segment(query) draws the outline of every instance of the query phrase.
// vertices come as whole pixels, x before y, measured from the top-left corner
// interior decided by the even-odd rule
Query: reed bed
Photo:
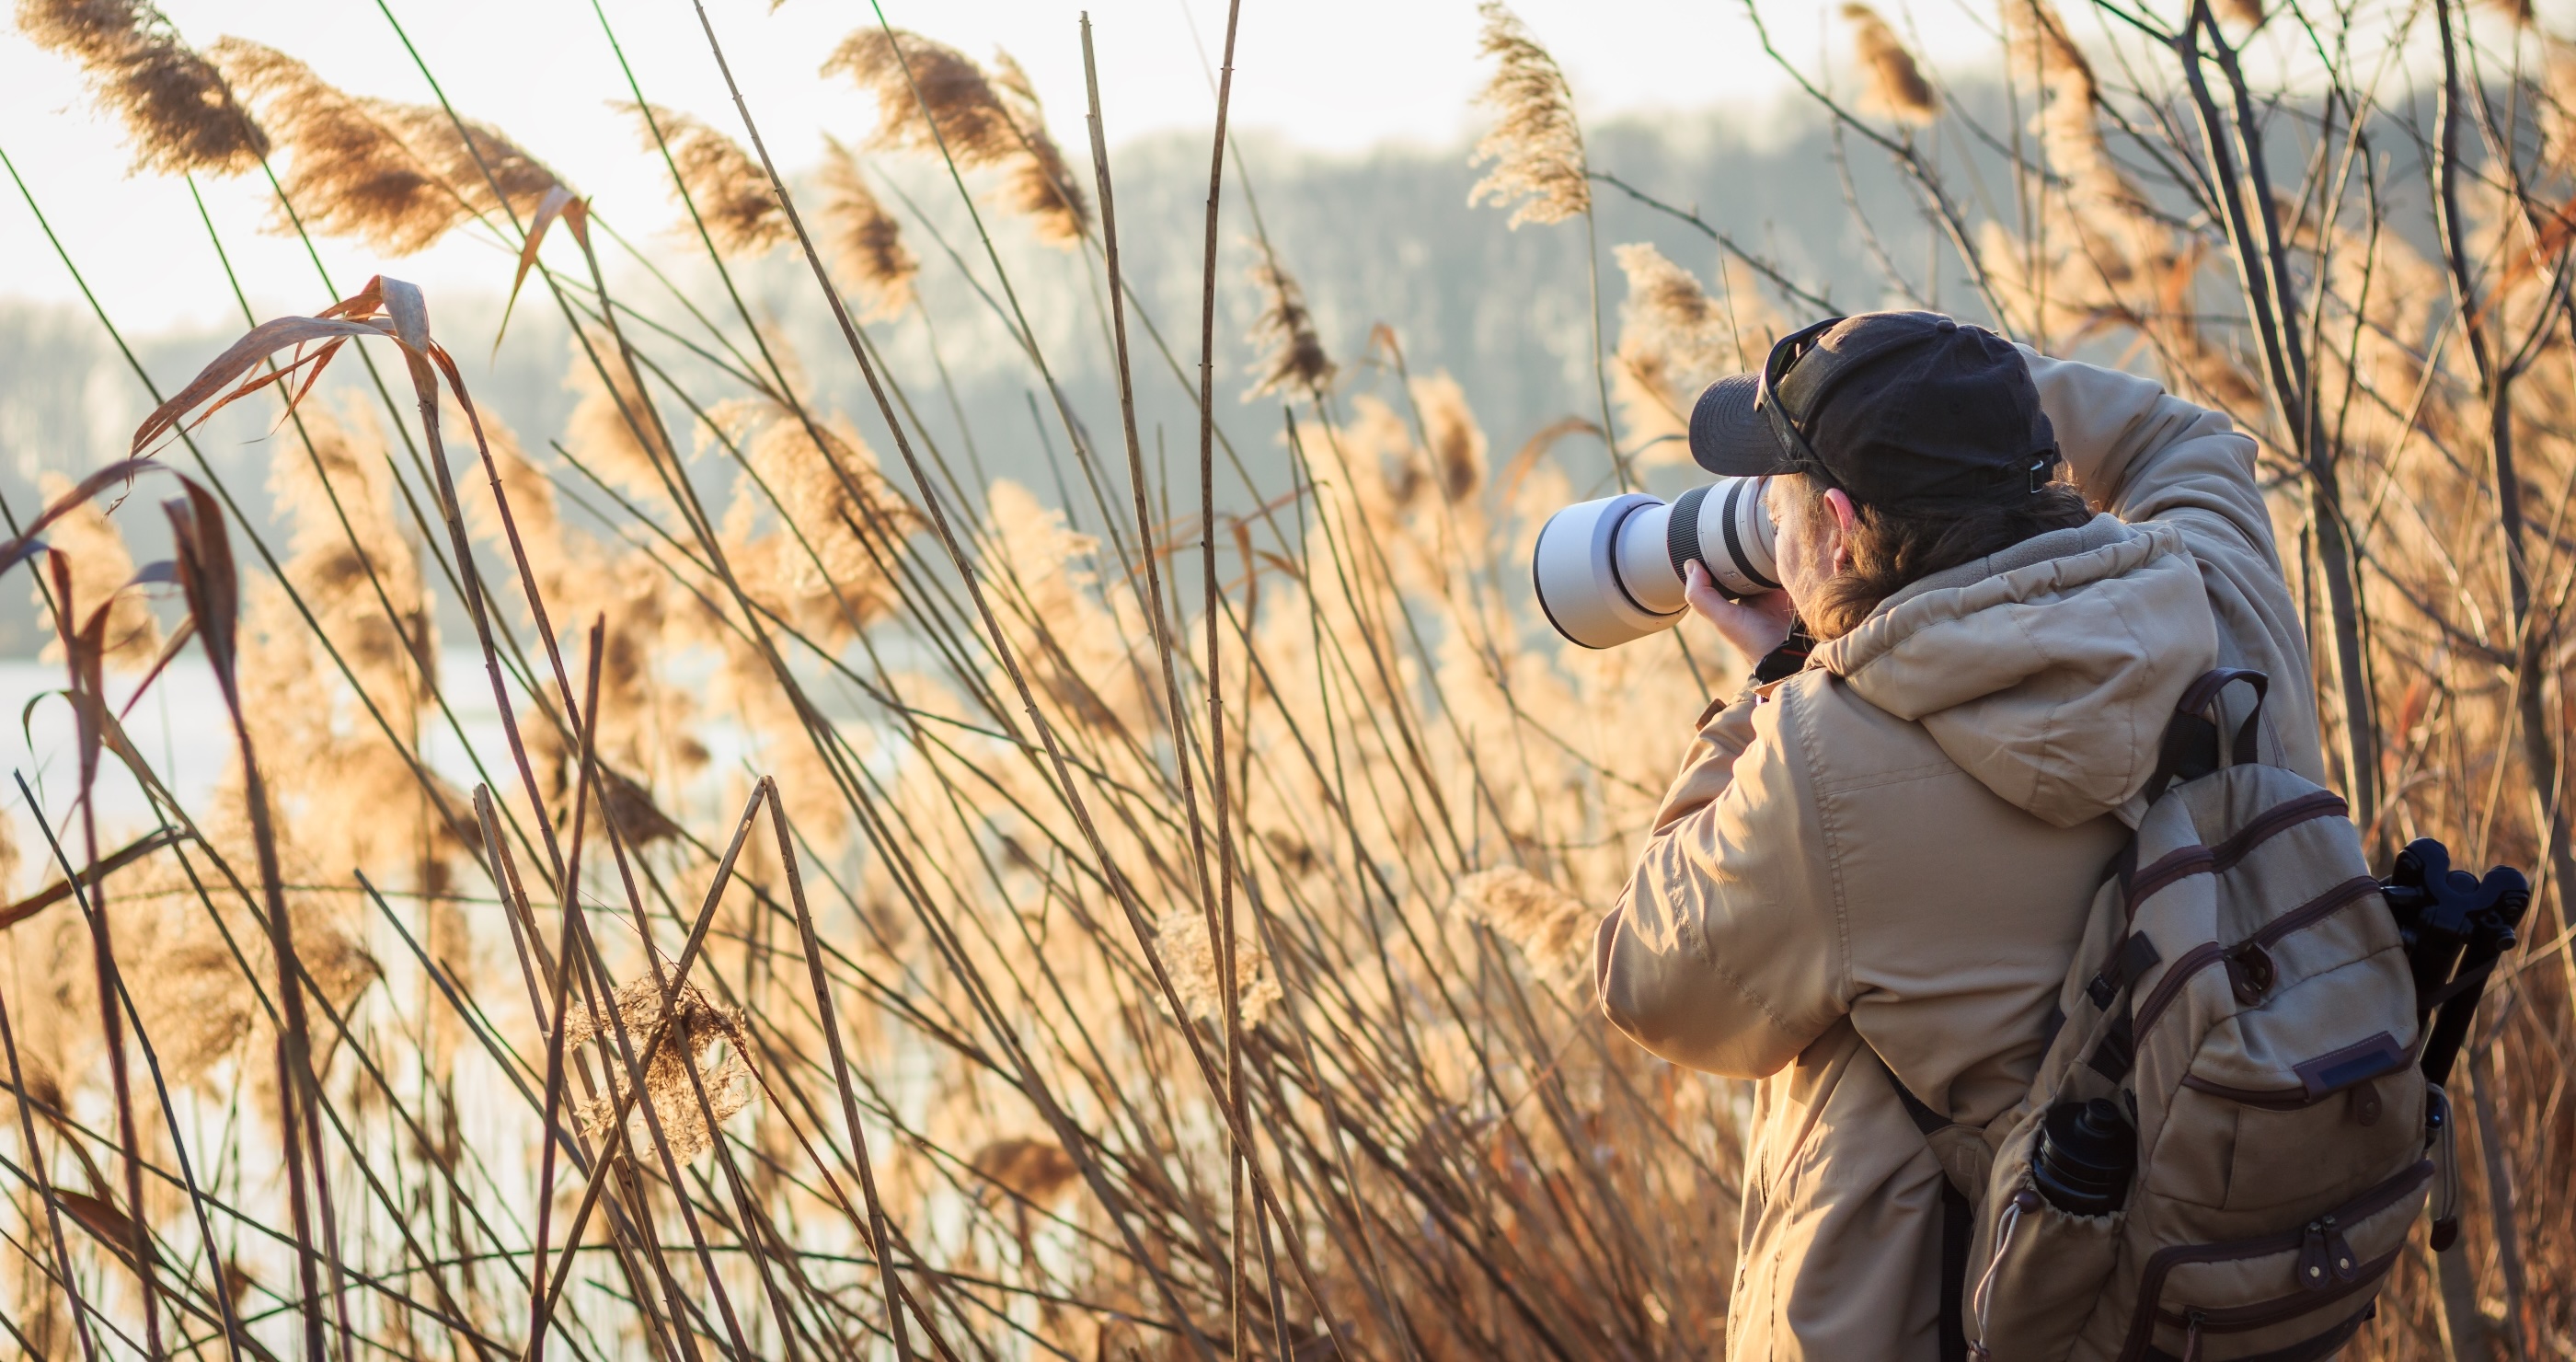
[[[392,257],[458,231],[489,234],[518,256],[514,303],[563,317],[581,402],[560,432],[513,434],[477,407],[421,292],[386,276],[310,315],[263,321],[139,423],[132,457],[11,510],[0,565],[23,568],[55,626],[78,762],[6,881],[0,1327],[31,1357],[241,1357],[1554,1358],[1708,1357],[1724,1331],[1748,1089],[1649,1061],[1601,1023],[1589,992],[1589,941],[1700,707],[1741,680],[1693,630],[1604,654],[1559,646],[1521,585],[1537,523],[1597,480],[1671,479],[1690,398],[1824,302],[1820,287],[1588,160],[1570,90],[1536,34],[1488,4],[1489,197],[1535,231],[1591,215],[1596,185],[1645,199],[1707,232],[1722,267],[1705,282],[1648,245],[1619,246],[1618,336],[1595,335],[1597,409],[1493,444],[1447,374],[1412,374],[1392,328],[1337,363],[1293,275],[1298,243],[1254,234],[1264,314],[1250,361],[1220,360],[1215,308],[1235,30],[1226,29],[1196,356],[1127,284],[1096,92],[1087,167],[1059,149],[1023,75],[881,22],[854,31],[821,72],[876,96],[878,131],[814,169],[775,163],[751,91],[724,127],[616,91],[669,184],[707,286],[612,294],[608,220],[519,142],[450,108],[348,95],[292,56],[229,39],[196,49],[138,0],[21,0],[20,29],[84,67],[149,173],[258,174],[276,190],[271,230],[368,241]],[[2183,18],[2006,0],[1996,18],[2011,115],[1987,123],[1873,10],[1845,7],[1851,65],[1793,70],[1847,145],[1897,168],[1949,255],[1909,276],[1861,220],[1891,300],[1951,305],[2039,345],[2144,366],[2257,433],[2343,782],[2383,852],[2421,834],[2535,870],[2544,904],[2495,991],[2469,1064],[2472,1211],[2458,1247],[2409,1257],[2359,1352],[2386,1358],[2576,1357],[2576,1113],[2564,1099],[2575,1036],[2562,623],[2571,591],[2573,59],[2525,13],[2192,9]],[[972,270],[1047,401],[1063,495],[981,476],[912,414],[944,378],[890,367],[884,339],[931,323],[914,284],[928,259]],[[1025,315],[993,232],[1054,242],[1089,275],[1120,411],[1076,413]],[[211,683],[231,715],[231,772],[190,807],[121,724],[148,688]],[[768,252],[799,258],[845,349],[799,358],[745,304],[733,270]],[[277,423],[270,526],[201,454],[201,421],[237,401]],[[879,195],[887,157],[942,167],[975,237],[916,241]],[[1172,382],[1198,406],[1195,471],[1146,458],[1135,393]],[[1236,446],[1213,419],[1225,373],[1280,415],[1274,440]],[[870,409],[820,408],[807,365],[858,370]],[[153,816],[111,827],[91,792],[129,781]],[[441,619],[470,628],[473,669],[441,671]]]

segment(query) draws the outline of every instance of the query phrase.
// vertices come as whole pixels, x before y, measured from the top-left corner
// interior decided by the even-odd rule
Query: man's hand
[[[1749,669],[1787,639],[1791,630],[1795,608],[1785,592],[1775,590],[1739,603],[1728,601],[1718,590],[1703,564],[1694,559],[1687,566],[1685,589],[1687,602],[1695,612],[1712,623],[1721,635],[1741,654]]]

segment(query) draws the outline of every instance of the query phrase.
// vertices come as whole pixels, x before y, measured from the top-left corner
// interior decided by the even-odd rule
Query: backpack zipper
[[[2183,1087],[2243,1106],[2279,1111],[2303,1110],[2340,1097],[2344,1097],[2406,1067],[2416,1058],[2418,1051],[2412,1047],[2389,1051],[2384,1058],[2386,1066],[2377,1072],[2350,1078],[2335,1087],[2314,1093],[2304,1084],[2281,1088],[2257,1089],[2233,1086],[2187,1073],[2181,1081]]]
[[[2360,1266],[2352,1281],[2336,1283],[2329,1292],[2303,1291],[2296,1295],[2237,1307],[2201,1307],[2182,1312],[2159,1309],[2157,1313],[2165,1324],[2176,1328],[2191,1327],[2196,1320],[2198,1329],[2207,1333],[2242,1332],[2263,1328],[2317,1311],[2377,1284],[2394,1265],[2403,1246]]]
[[[2285,830],[2323,816],[2345,814],[2347,807],[2343,798],[2328,791],[2317,791],[2273,806],[2214,847],[2192,846],[2171,852],[2139,874],[2122,876],[2124,887],[2124,919],[2133,921],[2138,903],[2174,882],[2198,872],[2220,873],[2232,867],[2258,846]],[[2127,940],[2124,935],[2096,975],[2103,978],[2112,971]],[[2134,855],[2135,845],[2132,841],[2124,854]]]
[[[2183,1087],[2243,1106],[2276,1111],[2301,1110],[2347,1094],[2348,1089],[2337,1089],[2320,1097],[2311,1098],[2304,1086],[2275,1089],[2250,1089],[2231,1086],[2187,1074],[2182,1081]]]
[[[2321,817],[2344,814],[2348,808],[2343,798],[2329,791],[2316,791],[2272,806],[2216,845],[2178,848],[2137,873],[2126,893],[2128,912],[2133,917],[2137,904],[2169,884],[2204,870],[2215,874],[2230,868],[2263,842],[2290,828]]]
[[[2353,902],[2382,888],[2376,879],[2366,875],[2353,878],[2262,927],[2238,945],[2250,944],[2268,949],[2289,934],[2316,924]],[[2160,1014],[2196,973],[2224,957],[2227,949],[2215,942],[2204,942],[2177,959],[2139,1007],[2133,1033],[2142,1038]]]
[[[2170,1246],[2151,1254],[2142,1271],[2139,1302],[2127,1343],[2118,1362],[2137,1362],[2150,1350],[2156,1323],[2166,1315],[2160,1306],[2164,1282],[2177,1264],[2237,1261],[2299,1250],[2307,1239],[2308,1229],[2305,1224],[2296,1229],[2258,1238],[2215,1244]],[[2356,1223],[2403,1200],[2433,1176],[2434,1164],[2425,1159],[2331,1212],[2343,1223]]]

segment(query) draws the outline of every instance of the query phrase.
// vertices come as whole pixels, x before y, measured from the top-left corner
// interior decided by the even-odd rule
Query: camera
[[[1686,564],[1701,561],[1721,594],[1734,601],[1778,589],[1773,525],[1765,503],[1766,477],[1723,477],[1668,501],[1639,492],[1578,503],[1559,510],[1542,526],[1533,554],[1533,581],[1538,600],[1551,625],[1569,641],[1588,648],[1606,649],[1674,626],[1686,608],[1684,588]]]

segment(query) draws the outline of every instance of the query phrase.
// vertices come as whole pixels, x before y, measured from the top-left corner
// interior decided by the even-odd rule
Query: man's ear
[[[1841,488],[1828,488],[1823,499],[1831,509],[1840,534],[1847,539],[1854,534],[1857,524],[1857,513],[1854,504]]]

